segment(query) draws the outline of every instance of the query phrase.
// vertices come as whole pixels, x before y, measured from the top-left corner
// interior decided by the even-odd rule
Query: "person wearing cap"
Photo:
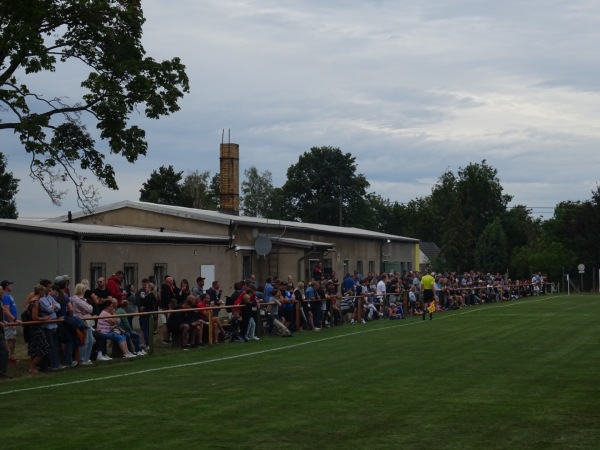
[[[201,298],[205,291],[204,287],[205,283],[205,278],[200,276],[196,278],[196,284],[192,289],[192,294],[197,297],[197,301]]]
[[[12,281],[4,280],[0,284],[3,290],[2,302],[4,321],[7,323],[18,323],[18,313],[16,304],[11,294],[13,282]],[[16,326],[4,326],[4,332],[5,338],[9,353],[8,362],[10,364],[15,364],[18,362],[14,357],[15,348],[16,344],[17,328]]]

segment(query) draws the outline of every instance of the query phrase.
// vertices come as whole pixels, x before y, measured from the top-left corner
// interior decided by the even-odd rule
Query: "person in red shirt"
[[[106,288],[111,294],[112,298],[117,300],[119,306],[123,300],[124,294],[121,287],[124,277],[124,272],[119,270],[115,274],[110,276],[106,284]]]
[[[213,338],[213,342],[215,343],[219,342],[219,338],[222,337],[223,341],[226,337],[226,333],[218,317],[212,317]],[[210,302],[210,296],[208,293],[204,293],[196,304],[196,308],[207,308],[211,307]],[[199,311],[201,319],[205,324],[208,324],[209,317],[208,310]]]

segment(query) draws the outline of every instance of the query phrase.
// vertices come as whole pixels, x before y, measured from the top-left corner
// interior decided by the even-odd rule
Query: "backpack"
[[[28,306],[28,308],[21,313],[21,322],[29,322],[33,321],[32,312],[32,305],[36,302],[31,302]],[[22,325],[23,335],[25,343],[30,343],[31,333],[31,325]]]

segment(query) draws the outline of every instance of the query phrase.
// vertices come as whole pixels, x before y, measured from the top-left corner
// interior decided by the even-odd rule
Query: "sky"
[[[552,217],[552,208],[562,201],[587,201],[599,183],[600,148],[600,3],[595,1],[513,0],[490,2],[471,0],[386,1],[246,0],[142,0],[145,17],[143,43],[148,55],[160,60],[178,56],[187,67],[191,91],[181,102],[181,111],[154,122],[137,115],[131,119],[145,128],[149,145],[148,154],[133,165],[118,157],[107,158],[116,168],[119,191],[100,188],[101,205],[126,200],[139,200],[139,191],[154,169],[171,164],[178,172],[209,171],[211,176],[219,170],[219,146],[225,129],[225,139],[240,145],[240,182],[249,166],[272,173],[274,187],[286,182],[286,170],[312,147],[334,146],[356,158],[357,171],[370,181],[369,191],[402,203],[428,195],[441,174],[484,160],[497,171],[504,193],[514,197],[510,204],[531,207],[533,217]],[[79,210],[71,193],[59,208],[53,205],[39,185],[28,177],[28,160],[17,139],[3,129],[0,146],[8,161],[8,170],[21,180],[16,200],[20,218],[51,217]],[[30,88],[37,85],[48,98],[57,94],[77,100],[84,71],[74,64],[51,75],[38,76],[27,82]]]

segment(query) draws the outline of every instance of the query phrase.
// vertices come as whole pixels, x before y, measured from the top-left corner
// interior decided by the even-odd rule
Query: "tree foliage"
[[[188,173],[181,186],[183,198],[181,206],[185,206],[199,209],[216,210],[218,205],[210,185],[211,181],[209,171],[201,172],[197,170],[196,171]]]
[[[507,240],[499,217],[487,226],[477,240],[475,254],[476,267],[481,271],[491,273],[505,273],[508,267],[507,248]]]
[[[242,213],[246,216],[257,217],[269,217],[272,210],[273,202],[273,190],[272,175],[270,171],[266,170],[260,174],[255,166],[251,166],[250,168],[244,171],[245,179],[241,185],[242,196],[240,200]]]
[[[139,1],[109,0],[88,1],[74,0],[20,0],[0,2],[0,129],[10,130],[18,135],[24,149],[30,156],[30,175],[42,185],[53,203],[60,205],[66,193],[61,187],[63,182],[70,181],[75,187],[79,205],[86,210],[97,204],[98,191],[83,174],[88,171],[104,186],[117,190],[114,168],[105,161],[106,153],[121,155],[131,164],[148,151],[144,130],[131,122],[131,115],[141,109],[148,118],[156,119],[179,110],[178,102],[189,89],[185,68],[178,58],[159,62],[147,56],[141,42],[144,19]],[[45,97],[42,91],[34,91],[25,83],[37,73],[56,71],[61,65],[73,72],[83,68],[87,76],[62,96]],[[104,145],[100,146],[85,125],[93,122]],[[70,101],[66,96],[72,97],[81,90],[80,98]]]
[[[331,225],[358,226],[364,222],[360,212],[365,210],[365,195],[369,184],[363,174],[356,174],[355,158],[349,153],[343,153],[339,148],[331,147],[314,147],[309,151],[300,156],[298,162],[290,167],[287,172],[287,180],[282,189],[285,207],[283,213],[286,219]]]
[[[14,198],[18,191],[18,186],[19,180],[15,178],[11,172],[7,172],[6,163],[6,159],[3,153],[0,153],[0,218],[17,219],[18,215],[15,199]]]
[[[167,205],[182,206],[189,206],[191,199],[184,195],[183,187],[181,183],[183,172],[175,172],[173,165],[167,167],[161,166],[158,171],[153,171],[148,180],[143,185],[142,189],[140,189],[140,201]]]

